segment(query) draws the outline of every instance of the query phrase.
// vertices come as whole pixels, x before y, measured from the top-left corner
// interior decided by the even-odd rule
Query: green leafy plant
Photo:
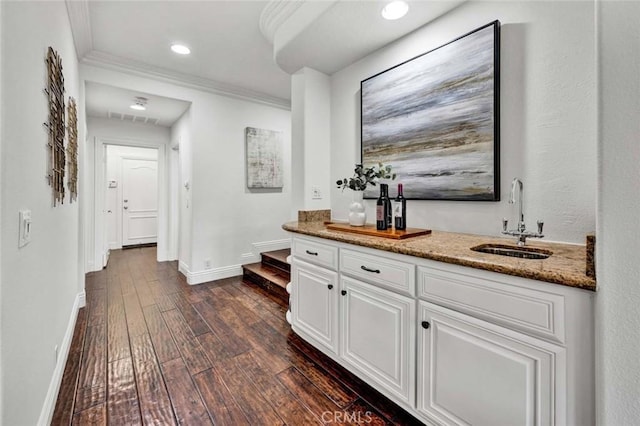
[[[375,186],[380,179],[389,179],[394,180],[396,177],[396,173],[391,173],[392,165],[383,165],[382,163],[378,163],[378,165],[370,167],[364,168],[362,164],[356,164],[353,177],[341,179],[336,182],[337,187],[343,189],[348,188],[355,191],[364,191],[368,185]]]

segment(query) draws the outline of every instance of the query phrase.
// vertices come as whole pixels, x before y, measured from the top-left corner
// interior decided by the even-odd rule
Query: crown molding
[[[99,51],[93,50],[85,54],[81,59],[79,63],[122,72],[129,74],[153,79],[185,87],[228,97],[259,103],[287,110],[291,110],[291,104],[289,100],[265,94],[257,91],[223,83],[208,79],[174,71]]]
[[[274,42],[275,33],[282,24],[305,3],[305,0],[271,0],[266,4],[261,13],[259,21],[259,27],[264,37],[273,45]]]
[[[75,46],[78,59],[80,59],[93,50],[93,43],[90,19],[89,6],[88,0],[66,0],[65,2],[69,19]]]

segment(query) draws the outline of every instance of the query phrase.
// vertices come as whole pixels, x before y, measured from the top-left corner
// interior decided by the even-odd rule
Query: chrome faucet
[[[526,227],[524,219],[523,206],[523,184],[521,180],[515,177],[512,182],[511,190],[509,200],[508,199],[509,204],[516,204],[516,192],[518,192],[518,221],[517,228],[512,230],[508,230],[508,220],[503,217],[503,228],[502,233],[508,235],[517,236],[517,246],[525,246],[527,237],[536,238],[544,238],[543,231],[544,222],[539,220],[537,222],[537,232],[532,232],[526,231]]]

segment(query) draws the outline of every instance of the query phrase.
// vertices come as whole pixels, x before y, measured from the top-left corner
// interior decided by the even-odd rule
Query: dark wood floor
[[[88,275],[86,285],[87,306],[80,311],[52,423],[56,425],[136,425],[140,424],[231,425],[383,424],[419,424],[414,418],[294,335],[284,319],[286,308],[279,299],[255,285],[235,278],[194,286],[187,285],[174,262],[157,263],[155,247],[112,252],[108,268]]]

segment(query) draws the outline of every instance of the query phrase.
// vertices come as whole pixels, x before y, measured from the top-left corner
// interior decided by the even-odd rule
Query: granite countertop
[[[345,232],[328,230],[322,220],[290,222],[282,226],[284,230],[288,231],[376,249],[480,269],[590,290],[596,290],[595,279],[586,275],[587,253],[584,245],[580,245],[542,242],[538,241],[527,241],[527,246],[537,248],[551,250],[554,254],[545,260],[524,259],[472,251],[470,248],[482,244],[492,243],[515,246],[514,238],[504,238],[436,231],[429,235],[410,238],[403,240],[392,240],[387,238],[366,236]]]

